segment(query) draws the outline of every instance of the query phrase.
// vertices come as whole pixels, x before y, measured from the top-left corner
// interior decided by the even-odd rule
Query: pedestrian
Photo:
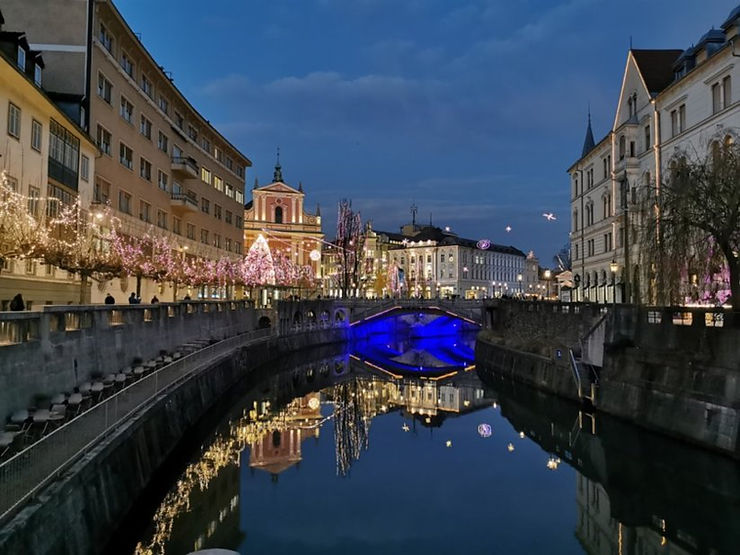
[[[140,295],[137,295],[135,299],[135,304],[141,304],[141,299]]]
[[[190,301],[191,299],[190,295],[188,294],[186,294],[183,298],[184,301]]]
[[[11,311],[21,311],[25,310],[25,304],[21,294],[19,292],[11,301],[9,307]]]
[[[111,305],[115,304],[115,299],[109,292],[105,298],[104,303],[107,305]]]
[[[154,296],[153,296],[150,302],[150,304],[155,304],[159,303],[159,300],[156,295]]]
[[[133,291],[129,296],[128,300],[129,304],[134,305],[132,304],[136,304],[136,295]]]

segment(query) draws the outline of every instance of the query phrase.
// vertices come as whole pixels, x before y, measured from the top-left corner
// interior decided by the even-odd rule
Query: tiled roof
[[[670,84],[674,79],[673,63],[684,52],[680,49],[662,50],[635,50],[631,50],[636,62],[639,70],[645,82],[650,94],[656,94],[660,92]]]

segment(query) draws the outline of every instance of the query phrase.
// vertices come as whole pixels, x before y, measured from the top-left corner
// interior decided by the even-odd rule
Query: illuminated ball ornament
[[[489,438],[492,434],[492,429],[490,425],[486,423],[482,423],[478,425],[477,430],[479,435],[483,438]]]
[[[478,249],[483,250],[487,250],[491,245],[491,241],[487,239],[480,239],[477,243],[476,245]]]
[[[309,253],[309,258],[313,261],[315,262],[320,260],[321,256],[321,254],[319,250],[315,249]]]
[[[313,397],[308,401],[308,405],[310,409],[315,410],[319,407],[320,403],[318,398],[314,397]]]

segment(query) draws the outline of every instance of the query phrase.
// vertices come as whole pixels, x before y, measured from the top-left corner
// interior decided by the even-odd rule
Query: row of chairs
[[[186,354],[201,349],[213,341],[199,340],[184,344],[172,353],[163,352],[156,358],[146,361],[135,359],[133,364],[123,369],[119,372],[95,377],[78,385],[72,393],[60,393],[50,398],[40,396],[36,398],[35,406],[17,411],[10,415],[4,429],[0,434],[0,462],[30,445],[111,395],[148,374],[180,358]]]

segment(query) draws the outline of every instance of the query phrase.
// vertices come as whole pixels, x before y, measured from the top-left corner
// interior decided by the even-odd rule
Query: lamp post
[[[546,271],[545,269],[544,276],[546,281],[547,293],[547,298],[549,301],[550,295],[550,286],[551,270],[547,269]]]
[[[616,305],[616,274],[618,270],[618,264],[614,258],[609,266],[611,271],[612,279],[612,285],[613,305]]]
[[[522,283],[523,277],[521,273],[517,275],[518,286],[519,292],[519,296],[521,299],[522,293]]]

